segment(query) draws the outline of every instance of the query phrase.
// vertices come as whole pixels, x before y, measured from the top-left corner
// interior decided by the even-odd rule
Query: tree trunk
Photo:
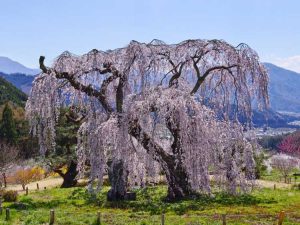
[[[110,201],[114,201],[123,200],[126,198],[128,177],[128,172],[124,166],[124,164],[123,160],[119,159],[120,160],[113,160],[110,166],[110,168],[108,172],[109,178],[111,184],[111,188],[107,194],[107,200]]]
[[[135,121],[130,121],[129,134],[136,138],[139,143],[149,152],[154,152],[155,154],[154,159],[159,162],[163,169],[166,175],[166,178],[168,182],[168,197],[167,195],[168,200],[175,200],[184,198],[192,194],[192,190],[191,186],[188,181],[188,175],[186,170],[184,167],[182,162],[174,157],[174,156],[169,154],[149,136],[146,132],[142,131],[142,129],[137,120]],[[176,148],[174,144],[171,148]],[[176,151],[180,151],[180,149],[176,149]]]
[[[183,150],[182,149],[182,138],[180,134],[180,119],[179,115],[175,112],[171,117],[166,118],[166,125],[169,130],[173,136],[174,140],[171,146],[172,151],[173,155],[172,154],[171,160],[165,161],[167,164],[167,169],[169,174],[166,173],[167,178],[169,186],[168,187],[168,199],[171,200],[176,199],[180,199],[188,196],[192,194],[192,189],[190,184],[188,180],[188,175],[182,159]]]
[[[2,175],[3,176],[4,188],[8,187],[7,186],[7,179],[5,171]]]
[[[61,188],[68,188],[73,187],[77,184],[77,180],[76,177],[78,173],[77,168],[77,164],[76,162],[72,160],[68,167],[67,172],[65,174],[61,173],[59,173],[62,178],[63,178],[63,182],[61,186]]]
[[[167,199],[171,201],[174,200],[178,200],[189,196],[192,194],[192,190],[190,185],[188,181],[188,176],[185,168],[184,168],[182,163],[176,163],[175,157],[171,160],[166,162],[167,165],[166,178],[168,182],[168,194]]]

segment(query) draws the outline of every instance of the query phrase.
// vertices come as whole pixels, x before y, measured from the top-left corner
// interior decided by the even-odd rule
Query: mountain
[[[2,77],[11,83],[19,89],[21,90],[28,95],[29,94],[32,87],[32,83],[35,77],[35,76],[28,75],[17,73],[12,74],[8,74],[2,73],[0,71],[0,77]]]
[[[264,64],[268,71],[270,80],[269,87],[269,94],[270,98],[271,108],[268,112],[264,113],[254,111],[254,123],[258,125],[259,124],[265,124],[265,118],[267,117],[268,123],[273,125],[277,127],[287,123],[293,120],[294,116],[288,116],[276,113],[276,111],[284,111],[300,113],[300,74],[277,66],[273,64],[269,63],[264,63]],[[24,66],[5,57],[0,57],[0,77],[2,77],[27,94],[29,94],[34,78],[33,74],[39,73],[39,70],[30,69],[25,67]],[[1,73],[3,70],[12,74],[5,73]]]
[[[7,73],[5,74],[19,73],[29,75],[36,75],[41,71],[38,69],[34,69],[28,68],[21,64],[6,57],[4,57],[0,56],[0,72]]]
[[[281,111],[300,112],[300,74],[296,72],[285,69],[269,63],[264,64],[267,69],[269,73],[269,77],[270,81],[269,86],[269,94],[270,98],[271,108],[276,111]]]
[[[0,105],[4,104],[7,102],[12,102],[20,106],[24,106],[27,99],[27,95],[21,91],[9,82],[4,79],[5,78],[0,77]]]

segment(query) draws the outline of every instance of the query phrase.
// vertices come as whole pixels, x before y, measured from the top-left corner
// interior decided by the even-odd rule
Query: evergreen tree
[[[2,118],[0,126],[0,137],[6,140],[7,142],[12,144],[16,143],[17,137],[17,133],[16,128],[15,121],[13,117],[13,112],[9,104],[6,104],[3,111]]]
[[[78,174],[77,167],[76,147],[77,141],[77,132],[80,126],[83,117],[78,116],[74,109],[64,108],[66,109],[61,109],[60,117],[56,126],[56,148],[54,152],[47,153],[46,162],[51,168],[51,170],[59,174],[64,180],[61,186],[63,188],[74,187],[77,183],[76,175]]]

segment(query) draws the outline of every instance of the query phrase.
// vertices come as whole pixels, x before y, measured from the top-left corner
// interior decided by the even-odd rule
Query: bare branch
[[[222,65],[223,66],[217,66],[207,69],[203,75],[199,77],[192,91],[191,92],[192,95],[196,93],[201,85],[203,83],[210,73],[216,70],[225,70],[230,71],[228,72],[232,74],[231,70],[230,69],[239,66],[237,65],[226,66]]]
[[[41,56],[39,61],[40,63],[40,69],[45,73],[49,74],[52,72],[54,73],[57,79],[67,79],[73,88],[74,88],[83,92],[89,96],[93,96],[93,97],[97,98],[102,105],[106,112],[111,113],[113,110],[107,101],[106,97],[104,96],[106,95],[99,91],[98,91],[95,89],[90,85],[87,86],[83,84],[76,80],[75,76],[66,72],[58,72],[53,69],[49,69],[44,65],[44,61],[45,57],[43,56]]]

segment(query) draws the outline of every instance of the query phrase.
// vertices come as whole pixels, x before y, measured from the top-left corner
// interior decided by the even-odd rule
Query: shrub
[[[27,169],[23,169],[16,171],[16,172],[13,177],[14,182],[22,185],[23,190],[25,190],[25,187],[28,183],[36,181],[41,179],[44,177],[44,173],[45,173],[43,169],[39,167],[33,167],[35,168]]]
[[[2,196],[3,200],[6,202],[13,202],[17,201],[18,196],[18,192],[16,191],[8,190],[10,191],[3,191]]]

